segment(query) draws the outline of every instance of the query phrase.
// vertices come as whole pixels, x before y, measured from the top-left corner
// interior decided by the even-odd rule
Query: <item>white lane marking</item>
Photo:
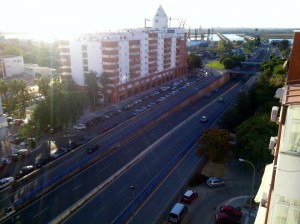
[[[95,216],[98,216],[100,213],[101,212],[105,209],[104,208],[103,206],[102,209],[101,207],[97,213],[95,213]]]
[[[133,150],[135,149],[133,148],[129,149],[125,152],[128,154]]]
[[[79,188],[82,184],[79,184],[79,185],[72,189],[72,191],[74,191]]]
[[[119,194],[123,194],[121,193],[126,190],[127,188],[129,192],[129,187],[127,186],[124,187],[119,191]]]
[[[100,173],[107,169],[109,166],[108,165],[106,166],[100,170],[99,169],[99,173]]]
[[[48,207],[47,207],[44,209],[34,216],[33,215],[33,219],[34,219],[38,216],[42,214],[44,212],[50,208]]]

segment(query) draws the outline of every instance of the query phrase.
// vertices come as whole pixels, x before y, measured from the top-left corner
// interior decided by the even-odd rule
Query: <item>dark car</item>
[[[73,141],[69,143],[66,147],[67,151],[70,151],[80,146],[81,145],[77,142],[75,141]]]
[[[79,138],[81,139],[77,142],[78,146],[82,145],[86,143],[92,139],[91,137],[81,137],[83,138]]]
[[[12,153],[11,156],[11,160],[15,162],[23,158],[22,157],[20,154],[16,153]]]
[[[237,217],[231,216],[225,213],[219,212],[215,217],[215,219],[216,223],[223,224],[227,223],[232,224],[240,224],[241,222],[239,217]]]
[[[39,168],[49,163],[52,159],[51,157],[43,157],[37,161],[35,165],[36,168]]]
[[[19,179],[27,175],[35,170],[35,167],[31,165],[28,165],[24,167],[19,170],[16,175],[16,179]]]
[[[187,190],[183,196],[181,200],[182,202],[190,204],[194,199],[198,197],[198,195],[197,191],[193,190]]]
[[[235,207],[228,205],[224,205],[220,207],[220,212],[222,213],[226,213],[226,214],[231,216],[240,217],[242,216],[241,207]]]
[[[62,156],[68,152],[66,148],[62,147],[63,148],[60,148],[53,154],[51,156],[52,159],[56,159]]]
[[[88,147],[86,150],[87,153],[92,153],[99,149],[99,145],[97,144],[93,144],[89,146]]]

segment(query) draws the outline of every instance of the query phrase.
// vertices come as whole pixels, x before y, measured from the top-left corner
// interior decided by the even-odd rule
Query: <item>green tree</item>
[[[194,72],[194,70],[201,67],[202,65],[202,60],[200,56],[194,53],[190,53],[188,56],[187,62],[188,66],[190,72]]]
[[[277,127],[276,123],[270,121],[269,114],[265,113],[263,114],[259,114],[252,117],[248,119],[236,128],[236,137],[237,143],[234,149],[234,153],[237,158],[243,158],[248,160],[255,164],[259,165],[263,165],[272,161],[272,157],[268,148],[269,141],[271,136],[275,136],[277,133]]]
[[[49,88],[50,88],[50,79],[46,77],[43,77],[39,79],[35,79],[34,82],[38,86],[39,90],[38,90],[40,94],[44,95],[42,96],[47,96]]]
[[[87,93],[90,101],[92,105],[96,106],[96,95],[99,89],[97,81],[97,76],[96,78],[97,73],[93,71],[91,71],[85,75],[85,82],[87,90]]]
[[[5,100],[7,98],[8,86],[7,82],[5,80],[1,79],[0,82],[0,94],[2,98],[4,95]]]
[[[231,155],[232,144],[231,146],[230,142],[232,139],[229,132],[227,130],[221,129],[206,129],[201,136],[198,141],[197,154],[200,156],[204,156],[206,157],[213,162],[220,163],[222,163],[227,162]]]

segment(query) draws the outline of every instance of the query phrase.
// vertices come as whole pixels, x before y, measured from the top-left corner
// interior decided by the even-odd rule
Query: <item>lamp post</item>
[[[132,210],[132,224],[134,224],[134,216],[135,210],[134,212],[135,208],[134,205],[135,193],[135,189],[134,185],[131,185],[130,188],[131,191],[132,189],[132,207],[133,205]]]
[[[244,162],[248,163],[252,166],[253,170],[253,174],[252,185],[251,189],[250,202],[249,212],[248,215],[250,216],[251,209],[252,209],[253,191],[254,186],[255,174],[255,168],[253,164],[249,161],[241,158],[239,158],[239,162]]]

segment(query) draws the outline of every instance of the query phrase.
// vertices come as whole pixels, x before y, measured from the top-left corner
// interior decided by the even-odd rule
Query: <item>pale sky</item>
[[[259,28],[300,28],[299,0],[251,0],[249,1],[237,0],[158,0],[56,0],[1,0],[0,23],[0,32],[23,32],[34,33],[42,38],[45,37],[64,37],[74,33],[108,31],[115,31],[119,29],[143,27],[145,18],[152,19],[161,4],[168,17],[172,17],[172,25],[179,24],[179,20],[185,20],[185,28],[206,28],[219,27],[223,28],[234,27]]]

